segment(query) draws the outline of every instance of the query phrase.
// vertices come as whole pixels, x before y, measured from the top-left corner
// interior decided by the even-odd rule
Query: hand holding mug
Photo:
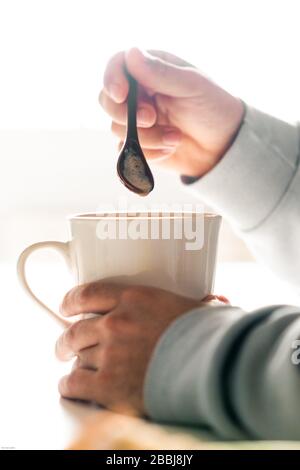
[[[70,242],[41,242],[27,248],[20,256],[18,263],[18,272],[21,283],[30,296],[65,328],[57,343],[56,351],[59,359],[69,360],[77,356],[72,372],[61,380],[59,387],[60,393],[65,397],[94,401],[115,410],[132,413],[144,413],[143,394],[143,383],[151,355],[159,338],[174,320],[190,310],[204,305],[215,305],[216,301],[227,302],[225,298],[218,298],[212,295],[214,282],[218,236],[221,221],[221,217],[215,214],[187,213],[142,213],[86,214],[70,217]],[[60,313],[54,312],[32,292],[26,278],[26,261],[32,252],[43,248],[53,248],[61,254],[74,275],[76,286],[65,296]],[[145,238],[125,237],[125,233],[134,235],[134,229],[143,227],[150,236]],[[104,238],[100,237],[102,228],[111,229],[112,237]],[[74,323],[68,320],[70,316],[79,320]],[[196,246],[192,243],[191,234],[195,235]],[[181,226],[182,232],[180,238],[177,231]],[[185,229],[196,227],[192,232]]]
[[[69,360],[76,356],[77,358],[70,374],[62,378],[59,384],[59,391],[63,397],[92,401],[118,412],[134,414],[145,414],[143,399],[143,386],[146,372],[151,355],[158,340],[171,323],[190,310],[199,307],[227,303],[227,299],[211,295],[201,301],[188,298],[157,288],[141,286],[126,286],[98,281],[76,287],[65,296],[61,308],[61,313],[67,317],[92,312],[102,314],[95,317],[78,321],[65,330],[57,341],[56,350],[57,357],[61,360]]]

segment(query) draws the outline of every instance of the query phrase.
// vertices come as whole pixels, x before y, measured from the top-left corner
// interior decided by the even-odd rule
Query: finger
[[[165,126],[160,126],[156,125],[156,126],[146,129],[140,128],[138,131],[139,140],[141,145],[143,149],[162,149],[165,147],[176,147],[180,144],[181,140],[181,131],[173,127]],[[113,133],[122,140],[124,140],[127,131],[126,127],[115,122],[112,122],[111,128]]]
[[[117,103],[109,96],[105,90],[101,90],[99,97],[99,102],[102,107],[107,114],[116,122],[121,124],[125,124],[127,119],[127,104],[123,103]]]
[[[192,97],[199,94],[199,89],[203,80],[200,74],[195,68],[191,67],[175,65],[149,53],[143,52],[136,48],[126,51],[125,58],[126,67],[131,75],[144,87],[158,93],[164,94],[175,97]]]
[[[127,104],[125,103],[118,104],[108,96],[106,92],[102,90],[99,96],[99,101],[101,105],[107,114],[117,123],[125,125],[127,120]],[[156,113],[155,109],[151,103],[144,100],[139,100],[137,112],[137,125],[144,127],[149,127],[153,126],[156,120]]]
[[[224,296],[220,295],[222,296],[217,295],[209,294],[201,301],[204,303],[206,303],[212,305],[216,305],[225,304],[230,305],[230,301]]]
[[[128,92],[128,83],[127,79],[125,75],[125,54],[123,51],[116,54],[110,59],[108,63],[105,71],[103,80],[105,89],[108,95],[117,103],[122,103],[126,100]]]
[[[126,100],[128,92],[128,82],[125,73],[125,52],[121,51],[113,56],[108,63],[104,75],[104,87],[108,95],[117,103],[122,103]],[[184,67],[192,67],[192,65],[180,58],[170,53],[157,50],[149,50],[150,55],[171,64]]]
[[[91,318],[84,320],[80,320],[74,323],[63,332],[61,336],[57,340],[55,349],[56,355],[58,359],[64,361],[68,361],[76,355],[83,349],[97,345],[99,342],[99,329],[97,328],[97,324],[100,318]]]
[[[147,50],[147,52],[151,55],[159,58],[174,65],[176,65],[184,67],[194,67],[193,65],[179,57],[171,53],[164,51],[153,49]]]
[[[218,295],[216,296],[219,301],[224,303],[226,304],[230,304],[230,302],[228,298],[222,295],[220,296]]]
[[[143,149],[143,153],[145,157],[147,160],[151,160],[156,163],[159,163],[169,159],[170,158],[175,154],[176,150],[175,146],[174,148],[168,147],[170,148],[156,149],[157,150],[149,149]],[[118,149],[120,152],[123,146],[125,142],[121,141],[118,144]]]
[[[59,382],[58,388],[60,393],[62,397],[75,399],[79,399],[89,401],[97,401],[97,395],[99,395],[99,386],[97,382],[97,372],[95,371],[79,368],[77,368],[68,375],[64,376]]]
[[[117,305],[120,295],[124,288],[124,286],[117,284],[112,284],[100,281],[84,284],[73,288],[66,294],[60,307],[61,314],[65,316],[70,316],[82,313],[105,313],[113,309]]]

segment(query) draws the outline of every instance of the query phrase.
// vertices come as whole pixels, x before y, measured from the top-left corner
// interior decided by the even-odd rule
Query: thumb
[[[197,95],[203,79],[197,70],[191,67],[180,66],[169,62],[161,58],[142,51],[137,48],[133,48],[125,53],[125,61],[128,72],[144,87],[149,89],[155,93],[163,94],[175,97],[191,97]]]

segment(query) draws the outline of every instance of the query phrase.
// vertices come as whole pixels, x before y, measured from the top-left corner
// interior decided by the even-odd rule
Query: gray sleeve
[[[164,422],[208,426],[221,437],[229,439],[253,438],[258,439],[300,439],[300,372],[298,364],[300,360],[300,309],[295,307],[281,306],[264,308],[248,314],[237,308],[226,306],[222,307],[207,307],[191,311],[173,322],[158,342],[148,368],[145,382],[144,395],[146,409],[151,418]]]
[[[299,155],[299,135],[298,128],[247,106],[244,121],[233,144],[219,163],[213,170],[192,184],[185,186],[190,190],[197,193],[201,198],[231,221],[233,225],[252,250],[256,257],[260,259],[276,273],[295,286],[300,287],[300,178]]]

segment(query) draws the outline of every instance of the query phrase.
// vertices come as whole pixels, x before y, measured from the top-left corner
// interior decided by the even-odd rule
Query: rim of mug
[[[165,212],[167,211],[153,212],[153,213],[144,211],[138,212],[128,212],[124,211],[114,212],[108,212],[103,213],[82,213],[69,215],[66,219],[71,220],[81,221],[90,220],[111,219],[115,220],[124,219],[126,220],[135,219],[178,219],[197,215],[202,216],[205,218],[221,218],[221,215],[215,213],[209,212],[186,211],[178,212]],[[170,214],[174,214],[171,217]]]

